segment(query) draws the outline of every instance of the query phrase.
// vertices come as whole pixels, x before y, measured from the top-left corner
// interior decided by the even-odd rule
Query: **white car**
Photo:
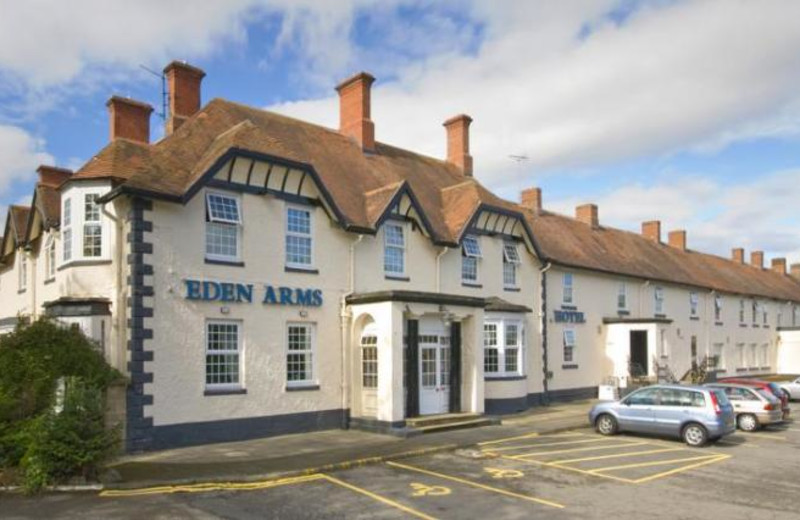
[[[800,400],[800,376],[794,380],[781,382],[778,383],[783,390],[789,394],[789,400]]]

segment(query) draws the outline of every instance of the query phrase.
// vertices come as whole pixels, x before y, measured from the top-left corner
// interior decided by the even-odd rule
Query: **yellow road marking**
[[[104,490],[98,494],[102,497],[126,497],[152,495],[158,494],[189,493],[234,490],[259,490],[286,485],[315,481],[325,478],[323,474],[313,474],[310,475],[255,482],[241,483],[212,483],[166,486],[161,486],[146,488],[122,490]]]
[[[559,446],[581,444],[603,442],[610,442],[615,441],[615,439],[607,438],[598,438],[594,439],[589,439],[566,441],[560,442],[546,443],[528,444],[522,445],[501,447],[492,449],[491,451],[496,452],[523,449],[544,447]]]
[[[661,448],[663,449],[641,451],[621,453],[612,454],[608,455],[582,458],[550,461],[553,463],[562,465],[571,463],[618,458],[633,456],[645,455],[677,451],[686,450],[686,448]]]
[[[638,484],[669,476],[673,474],[685,471],[699,467],[731,458],[731,455],[720,455],[712,459],[694,464],[677,468],[639,479],[634,482]]]
[[[787,441],[787,437],[778,436],[768,433],[744,433],[742,434],[746,436],[761,437],[774,440]]]
[[[425,474],[471,486],[481,489],[516,498],[545,505],[556,508],[563,509],[565,506],[561,504],[527,495],[517,493],[503,489],[490,486],[453,476],[395,462],[389,461],[387,465],[394,467]]]
[[[531,417],[516,419],[505,420],[503,424],[537,424],[541,422],[548,422],[552,421],[570,419],[578,417],[584,417],[587,415],[582,412],[578,413],[574,412],[558,412],[560,413],[544,414],[535,417]]]
[[[668,460],[644,462],[600,468],[589,470],[587,470],[593,473],[601,473],[623,469],[629,469],[655,466],[659,465],[674,464],[682,462],[688,462],[701,460],[705,460],[718,457],[718,454],[713,454],[711,455],[706,455],[702,456]]]
[[[613,475],[597,474],[589,471],[569,466],[563,466],[556,464],[534,460],[518,459],[506,456],[501,456],[501,458],[517,462],[532,464],[540,466],[549,467],[570,471],[594,477],[605,478],[627,483],[633,483],[634,481]]]
[[[511,441],[538,438],[559,438],[563,437],[567,438],[572,437],[584,436],[584,434],[572,432],[542,435],[536,432],[517,436],[486,441],[478,443],[477,445],[481,446],[498,444],[507,443]]]
[[[511,456],[511,458],[518,458],[523,459],[528,457],[559,454],[579,452],[604,450],[618,448],[623,448],[632,446],[651,445],[651,443],[645,442],[625,442],[619,444],[600,446],[596,446],[558,450],[543,451]],[[492,451],[487,451],[487,453],[492,453]]]
[[[322,477],[326,480],[355,492],[362,494],[377,501],[395,508],[422,519],[429,520],[435,520],[435,518],[409,507],[387,498],[383,497],[372,492],[323,473]]]

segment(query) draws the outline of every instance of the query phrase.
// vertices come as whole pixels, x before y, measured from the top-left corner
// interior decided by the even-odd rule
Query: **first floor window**
[[[478,269],[479,261],[482,256],[479,239],[474,236],[467,236],[463,239],[462,250],[462,282],[478,282]]]
[[[618,310],[627,310],[627,288],[625,282],[620,282],[618,289],[617,306]]]
[[[86,194],[84,200],[83,252],[83,257],[98,257],[102,256],[102,229],[101,224],[100,205],[96,202],[100,195],[96,194]]]
[[[26,253],[21,250],[17,253],[19,254],[18,290],[22,291],[26,290],[27,286],[27,266],[28,266]]]
[[[72,257],[72,229],[64,229],[62,234],[63,238],[62,247],[62,258],[64,262],[70,261]]]
[[[573,273],[564,273],[562,279],[562,302],[565,304],[573,304],[574,299],[573,282]]]
[[[294,323],[288,325],[287,352],[287,381],[289,385],[300,385],[312,383],[314,378],[313,371],[313,362],[314,328],[312,324],[306,323]]]
[[[714,300],[714,307],[715,319],[716,321],[720,321],[721,317],[722,303],[722,297],[719,295],[715,295]]]
[[[287,207],[287,214],[286,241],[286,265],[291,267],[310,268],[313,264],[311,211],[305,208],[291,207]]]
[[[210,259],[223,260],[239,260],[239,246],[240,230],[242,221],[238,198],[216,193],[207,193],[206,198],[206,257]]]
[[[378,387],[378,358],[377,335],[373,333],[365,331],[361,338],[362,372],[362,387],[368,389],[374,389]]]
[[[56,272],[56,257],[55,236],[51,233],[47,240],[45,250],[46,272],[46,276],[49,280],[54,277]]]
[[[223,321],[208,321],[206,327],[206,386],[210,388],[228,388],[241,386],[240,367],[241,339],[239,322]]]
[[[690,316],[694,317],[698,316],[699,297],[697,292],[690,292]]]
[[[654,287],[654,304],[655,314],[664,314],[664,295],[662,287]]]
[[[745,349],[745,345],[742,343],[736,345],[737,357],[738,367],[743,368],[747,367],[746,354]]]
[[[745,301],[742,299],[740,299],[739,319],[740,323],[744,323],[745,321]]]
[[[523,374],[523,356],[524,330],[522,321],[511,319],[495,319],[484,324],[484,371],[487,376],[516,376]]]
[[[769,360],[769,345],[764,343],[761,347],[761,357],[760,368],[764,368],[770,365]]]
[[[384,270],[386,275],[401,276],[405,274],[405,252],[406,248],[405,235],[405,227],[400,224],[386,224],[384,228]]]
[[[758,364],[758,350],[757,352],[758,346],[755,344],[751,344],[750,347],[750,367],[756,367]]]
[[[576,334],[574,329],[567,329],[563,331],[563,361],[566,363],[571,363],[575,361],[574,351],[576,344]]]
[[[514,288],[518,286],[517,275],[517,267],[521,262],[517,246],[511,243],[505,243],[503,251],[503,279],[504,287],[510,288]]]

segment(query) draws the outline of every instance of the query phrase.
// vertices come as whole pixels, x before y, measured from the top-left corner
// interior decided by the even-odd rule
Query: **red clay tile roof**
[[[11,205],[9,211],[9,216],[12,220],[12,229],[15,234],[15,239],[18,246],[24,239],[27,232],[28,218],[31,211],[31,208],[27,206],[23,206]]]
[[[333,130],[277,114],[215,98],[170,135],[152,146],[117,138],[74,175],[73,179],[106,177],[120,180],[124,188],[180,200],[221,157],[232,148],[276,157],[312,166],[348,226],[373,229],[395,194],[407,186],[419,203],[429,223],[434,240],[455,244],[481,204],[526,214],[526,219],[544,260],[570,266],[743,294],[800,301],[800,283],[793,278],[694,251],[683,251],[649,241],[637,234],[605,227],[593,228],[571,218],[545,212],[534,214],[513,203],[498,198],[473,179],[464,177],[458,168],[446,162],[379,143],[373,153],[364,153],[354,141]]]

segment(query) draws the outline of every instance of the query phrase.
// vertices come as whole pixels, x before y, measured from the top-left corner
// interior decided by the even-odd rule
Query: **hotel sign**
[[[184,281],[186,290],[185,299],[194,301],[242,303],[253,303],[255,284],[248,284],[208,281],[201,281],[188,279]],[[263,285],[263,295],[257,299],[264,304],[320,307],[323,302],[322,291],[318,289],[308,289]]]
[[[572,310],[554,310],[554,316],[555,322],[560,323],[585,323],[585,317],[583,312],[576,311]]]

